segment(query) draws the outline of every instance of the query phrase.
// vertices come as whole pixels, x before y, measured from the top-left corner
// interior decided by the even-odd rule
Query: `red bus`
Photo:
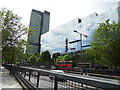
[[[76,62],[74,61],[60,61],[57,63],[58,69],[65,70],[73,70],[73,67],[76,67]]]

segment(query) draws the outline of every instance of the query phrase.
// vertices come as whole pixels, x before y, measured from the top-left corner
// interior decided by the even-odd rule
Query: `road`
[[[60,81],[58,81],[58,87],[59,89],[72,89],[72,90],[77,90],[78,89],[78,90],[82,90],[82,89],[87,87],[87,88],[92,88],[94,90],[96,89],[95,87],[89,86],[88,85],[83,85],[83,87],[81,87],[81,83],[76,83],[76,82],[70,81],[68,80],[66,82],[60,82]],[[48,76],[41,76],[39,77],[39,88],[46,89],[46,88],[53,89],[54,88],[54,80],[50,80],[50,78]],[[37,82],[37,78],[33,76],[31,76],[31,79],[30,80],[33,84],[36,85],[36,82]],[[26,79],[28,80],[28,76],[25,76]],[[83,76],[83,77],[89,77],[89,76]],[[23,75],[24,76],[24,75]],[[81,76],[82,76],[82,75]],[[98,90],[99,90],[99,89]]]

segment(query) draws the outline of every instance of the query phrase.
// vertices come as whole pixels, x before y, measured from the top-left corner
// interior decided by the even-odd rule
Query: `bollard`
[[[54,90],[58,90],[58,79],[59,78],[55,77],[54,82]]]
[[[38,71],[37,80],[37,87],[39,87],[39,79],[40,73]]]
[[[29,80],[30,82],[31,71],[30,69],[29,74]]]

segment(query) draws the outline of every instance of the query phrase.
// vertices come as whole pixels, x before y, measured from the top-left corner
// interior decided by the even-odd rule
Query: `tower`
[[[30,23],[29,27],[34,30],[32,33],[28,33],[28,41],[30,41],[30,47],[27,52],[29,54],[36,53],[40,53],[41,46],[40,41],[41,43],[41,35],[49,31],[49,24],[50,16],[50,12],[46,11],[43,12],[36,10],[33,9],[31,13]]]

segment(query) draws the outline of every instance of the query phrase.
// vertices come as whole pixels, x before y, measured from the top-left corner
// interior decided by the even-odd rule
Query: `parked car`
[[[34,71],[32,73],[33,76],[37,77],[38,76],[38,72]]]
[[[61,74],[65,72],[62,70],[51,70],[49,71],[56,72],[61,73]],[[58,77],[58,81],[62,82],[66,82],[68,80],[61,78],[63,77],[59,78]],[[52,80],[56,79],[55,78],[54,76],[50,75],[49,74],[49,78]]]
[[[54,70],[57,69],[57,68],[58,67],[54,66],[49,67]]]
[[[45,66],[41,65],[40,68],[45,68]]]
[[[80,72],[84,70],[80,67],[75,67],[74,66],[73,71]]]
[[[29,76],[27,75],[31,74],[29,72],[25,72],[25,75]]]

